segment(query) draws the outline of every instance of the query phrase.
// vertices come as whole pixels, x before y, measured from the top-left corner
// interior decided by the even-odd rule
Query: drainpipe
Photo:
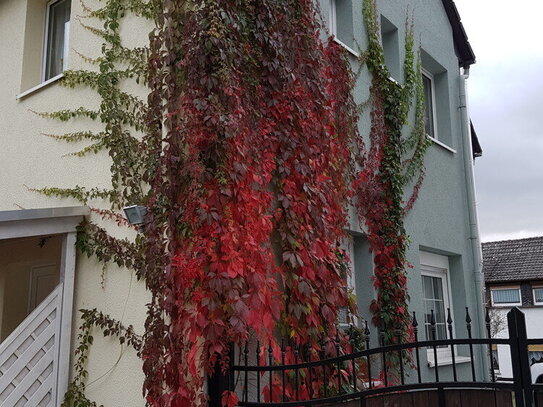
[[[479,234],[477,208],[475,188],[473,147],[471,140],[471,131],[469,114],[468,109],[467,86],[467,80],[469,77],[469,66],[463,68],[463,72],[460,76],[459,89],[460,103],[461,129],[464,146],[463,150],[468,203],[469,225],[469,238],[471,243],[471,247],[473,262],[473,281],[478,297],[475,316],[478,323],[479,336],[484,339],[487,335],[485,327],[485,317],[483,303],[483,291],[482,254],[481,244]],[[481,350],[482,369],[486,377],[489,372],[488,362],[484,350]]]

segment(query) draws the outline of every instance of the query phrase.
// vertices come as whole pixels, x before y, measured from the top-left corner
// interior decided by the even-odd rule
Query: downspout
[[[459,89],[460,104],[459,107],[461,119],[461,129],[464,147],[463,149],[466,184],[468,203],[469,227],[469,236],[471,247],[473,262],[473,281],[477,295],[476,310],[476,319],[478,323],[479,338],[486,338],[485,317],[483,305],[483,291],[482,254],[481,244],[479,233],[474,172],[474,161],[469,114],[468,110],[467,81],[469,77],[469,66],[463,68],[463,72],[460,76]],[[488,362],[484,350],[481,350],[481,357],[484,377],[488,375]]]

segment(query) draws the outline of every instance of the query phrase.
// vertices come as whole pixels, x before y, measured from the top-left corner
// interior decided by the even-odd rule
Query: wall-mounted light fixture
[[[144,221],[145,214],[148,212],[145,206],[135,205],[131,205],[133,206],[129,206],[122,208],[128,221],[131,225],[138,226],[143,225]]]

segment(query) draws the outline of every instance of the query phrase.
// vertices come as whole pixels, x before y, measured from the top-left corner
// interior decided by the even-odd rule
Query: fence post
[[[229,367],[227,371],[223,372],[220,365],[220,360],[217,361],[215,365],[215,370],[213,374],[207,378],[207,392],[209,399],[208,407],[222,407],[221,397],[224,391],[229,390],[233,390],[233,373],[232,366],[234,363],[234,345],[231,345],[229,356]]]
[[[515,306],[507,315],[509,336],[515,392],[516,407],[533,407],[533,397],[531,389],[531,377],[528,354],[526,322],[524,314]]]

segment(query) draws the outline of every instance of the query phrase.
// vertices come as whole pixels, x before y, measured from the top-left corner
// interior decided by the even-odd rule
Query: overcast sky
[[[455,0],[468,36],[477,58],[477,63],[472,67],[468,87],[471,117],[483,149],[483,157],[476,159],[476,175],[480,228],[483,241],[501,240],[543,235],[543,7],[543,0]]]

